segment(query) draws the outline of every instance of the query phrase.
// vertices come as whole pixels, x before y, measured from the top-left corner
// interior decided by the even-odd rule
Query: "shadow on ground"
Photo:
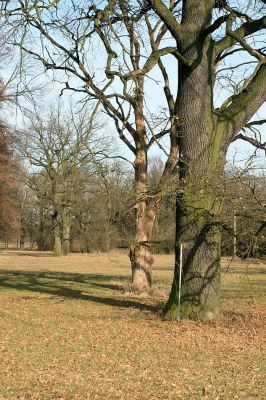
[[[22,250],[17,251],[6,249],[2,249],[1,251],[0,249],[0,254],[2,254],[10,256],[17,256],[21,257],[25,256],[34,257],[55,257],[52,252],[45,252],[34,250],[26,251],[20,251]]]
[[[11,289],[21,291],[28,291],[49,294],[58,297],[94,302],[120,308],[135,308],[141,310],[146,310],[155,312],[159,309],[154,305],[146,304],[135,299],[121,298],[121,294],[123,285],[128,285],[128,278],[121,275],[112,275],[68,273],[44,271],[30,271],[10,270],[0,269],[0,288]],[[112,297],[107,297],[109,291],[120,291],[120,299],[115,295]],[[113,280],[117,283],[112,283]]]

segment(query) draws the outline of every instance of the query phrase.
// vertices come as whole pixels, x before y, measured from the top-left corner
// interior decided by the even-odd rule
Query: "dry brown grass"
[[[129,400],[172,399],[217,399],[265,399],[263,368],[265,341],[263,326],[265,319],[265,266],[257,263],[244,264],[240,262],[233,262],[227,274],[223,274],[221,320],[208,324],[185,322],[178,323],[162,321],[158,312],[167,296],[171,281],[173,260],[171,256],[157,256],[154,271],[154,290],[150,296],[136,296],[129,292],[129,263],[126,253],[114,252],[110,254],[72,255],[58,259],[47,253],[1,251],[0,256],[0,303],[1,322],[0,345],[0,399],[66,400],[71,399],[122,399]],[[224,269],[228,263],[228,259],[223,261]]]

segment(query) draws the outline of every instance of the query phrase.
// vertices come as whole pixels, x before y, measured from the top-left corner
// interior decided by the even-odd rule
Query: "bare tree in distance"
[[[18,144],[18,148],[24,159],[34,168],[28,178],[28,183],[31,188],[35,190],[37,197],[49,208],[53,222],[54,240],[54,254],[58,256],[62,253],[66,256],[69,252],[69,243],[70,221],[74,206],[77,200],[78,193],[82,190],[83,186],[83,169],[87,169],[91,163],[94,163],[101,150],[105,150],[104,140],[102,138],[100,146],[97,139],[93,137],[93,131],[97,128],[101,128],[88,119],[89,112],[85,110],[83,114],[75,115],[73,110],[69,109],[65,110],[59,106],[57,108],[50,111],[46,117],[37,109],[35,113],[30,118],[29,129],[25,132],[19,133]]]
[[[231,253],[243,259],[261,256],[265,256],[266,250],[265,243],[266,221],[266,206],[265,197],[266,183],[265,168],[256,164],[252,158],[245,165],[240,167],[234,164],[227,166],[225,198],[225,205],[223,213],[223,217],[221,222],[224,230],[228,237],[225,244],[231,248]],[[233,238],[235,237],[234,243],[235,247],[234,252],[232,250]],[[230,244],[228,242],[229,238]]]
[[[6,129],[1,123],[0,128],[0,240],[5,242],[7,246],[9,241],[15,242],[19,239],[21,223],[20,218],[19,189],[19,181],[18,177],[20,174],[20,166],[18,158],[14,156],[9,148],[7,138],[6,139],[7,133]]]
[[[134,214],[132,208],[132,201],[134,201],[134,195],[133,184],[134,178],[132,169],[128,166],[128,163],[115,160],[110,161],[108,158],[97,163],[94,175],[88,176],[86,189],[79,198],[74,211],[74,229],[72,230],[73,248],[77,251],[103,251],[108,252],[113,248],[128,248],[134,236]]]

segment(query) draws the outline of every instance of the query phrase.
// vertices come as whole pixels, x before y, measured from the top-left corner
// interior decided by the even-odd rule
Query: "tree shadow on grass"
[[[94,294],[96,286],[99,290],[108,289],[114,291],[119,287],[122,287],[124,283],[128,282],[127,277],[120,275],[83,274],[82,274],[40,271],[28,271],[8,270],[0,269],[0,288],[11,289],[21,291],[26,291],[49,294],[56,297],[60,297],[68,299],[89,301],[120,308],[134,308],[140,310],[157,312],[158,310],[156,306],[144,303],[134,299],[112,297],[108,297],[100,293]],[[121,285],[111,283],[113,279],[117,282],[121,282]]]
[[[253,280],[250,282],[246,281],[244,283],[229,287],[222,287],[222,298],[225,299],[248,299],[255,296],[255,297],[260,298],[258,297],[265,295],[266,285],[265,281],[259,280]]]
[[[0,254],[16,256],[20,256],[25,257],[23,256],[36,257],[55,257],[53,254],[53,252],[44,252],[36,250],[27,250],[23,251],[19,250],[16,251],[8,249],[2,249],[1,251],[0,249]]]

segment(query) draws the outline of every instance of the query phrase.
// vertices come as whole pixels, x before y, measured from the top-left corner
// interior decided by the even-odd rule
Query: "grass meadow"
[[[266,265],[255,261],[243,263],[238,260],[223,259],[221,314],[220,319],[210,323],[199,323],[186,321],[172,322],[162,320],[160,312],[169,292],[173,270],[173,256],[155,255],[153,291],[148,295],[136,295],[130,292],[130,269],[127,254],[116,251],[109,254],[71,254],[66,257],[57,258],[48,253],[26,251],[0,251],[0,399],[55,400],[121,399],[128,400],[143,400],[162,399],[166,400],[211,399],[215,400],[252,399],[265,399],[265,335]]]

